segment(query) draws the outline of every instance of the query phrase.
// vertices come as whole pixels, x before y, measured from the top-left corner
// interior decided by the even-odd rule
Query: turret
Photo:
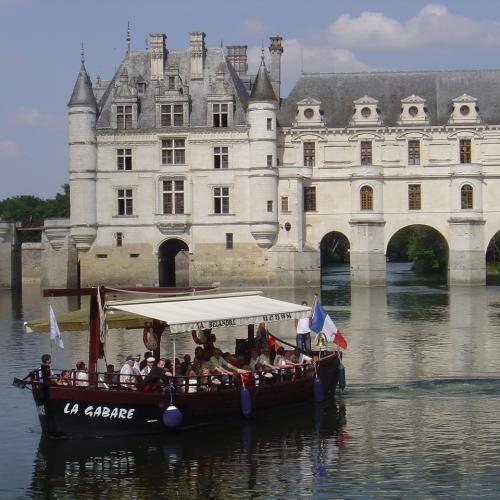
[[[78,249],[85,250],[89,249],[96,236],[96,180],[97,158],[96,131],[96,120],[97,106],[90,79],[85,67],[82,48],[81,67],[68,105],[69,127],[69,164],[70,168],[69,177],[70,182],[71,222],[71,235]]]
[[[278,217],[277,194],[278,183],[277,166],[276,122],[277,102],[265,65],[263,55],[261,64],[251,92],[247,113],[247,117],[249,125],[250,161],[250,208],[251,232],[260,247],[267,248],[271,247],[275,241],[278,229]]]

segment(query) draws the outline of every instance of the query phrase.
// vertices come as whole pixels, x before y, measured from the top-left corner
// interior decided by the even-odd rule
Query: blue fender
[[[178,427],[182,423],[183,417],[182,413],[175,405],[170,405],[165,410],[163,414],[163,424],[170,428],[174,428]]]
[[[317,376],[314,381],[313,386],[314,398],[317,403],[322,402],[324,399],[324,394],[323,385],[321,381]]]
[[[242,412],[245,417],[249,417],[251,415],[252,411],[252,404],[250,391],[246,388],[243,388],[240,393],[241,403],[241,408]]]
[[[340,363],[338,369],[338,385],[341,391],[345,390],[346,384],[346,380],[344,364]]]

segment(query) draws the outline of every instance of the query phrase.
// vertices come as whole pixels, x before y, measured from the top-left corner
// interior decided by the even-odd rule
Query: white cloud
[[[420,10],[416,15],[405,22],[401,22],[382,13],[364,11],[357,18],[345,13],[329,26],[327,37],[334,46],[350,49],[382,50],[386,49],[403,50],[424,47],[448,48],[461,46],[480,47],[493,47],[500,46],[500,22],[488,20],[476,20],[452,13],[447,6],[439,4],[429,4]]]
[[[266,25],[259,21],[255,20],[246,20],[240,25],[239,32],[240,35],[249,36],[256,36],[265,35],[269,33],[269,29]]]
[[[45,112],[42,111],[36,108],[19,108],[14,115],[14,120],[16,124],[21,125],[35,127],[63,127],[66,123],[65,117],[60,116]]]
[[[2,139],[4,140],[0,140],[0,156],[5,157],[14,157],[19,155],[20,151],[20,149],[17,143],[11,140],[7,139]]]

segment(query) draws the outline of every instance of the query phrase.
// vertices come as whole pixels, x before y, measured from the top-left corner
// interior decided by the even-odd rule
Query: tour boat
[[[334,394],[338,381],[340,361],[338,351],[317,350],[310,353],[310,363],[287,368],[223,377],[215,384],[214,377],[187,377],[173,376],[165,383],[146,388],[140,383],[135,387],[111,386],[97,369],[99,358],[103,357],[106,338],[113,334],[113,328],[127,324],[136,329],[146,324],[145,333],[153,331],[155,357],[159,359],[159,347],[162,333],[173,339],[175,359],[175,340],[199,330],[229,328],[247,325],[247,338],[235,342],[237,349],[247,349],[255,344],[255,324],[305,318],[312,314],[309,307],[264,297],[262,292],[193,295],[132,300],[106,300],[107,289],[101,287],[81,289],[44,289],[44,297],[90,295],[89,331],[88,383],[85,387],[42,382],[36,369],[23,380],[15,379],[14,384],[32,390],[43,434],[56,437],[96,437],[164,433],[222,421],[228,418],[249,418],[254,412],[312,401],[320,401]],[[61,322],[61,330],[72,329],[71,322]],[[74,329],[81,328],[81,322],[76,321]],[[33,322],[29,325],[35,329],[37,324]]]

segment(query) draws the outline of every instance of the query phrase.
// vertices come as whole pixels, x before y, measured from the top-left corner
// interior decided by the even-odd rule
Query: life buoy
[[[152,324],[147,322],[146,322],[144,327],[143,334],[143,341],[144,345],[149,351],[153,351],[157,350],[159,346],[158,337],[152,328]]]

